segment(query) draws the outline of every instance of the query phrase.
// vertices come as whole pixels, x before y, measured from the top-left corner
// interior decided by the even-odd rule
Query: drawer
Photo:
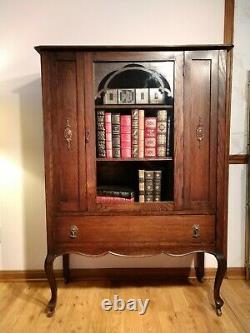
[[[99,216],[77,217],[61,217],[56,219],[53,238],[57,247],[66,247],[72,249],[82,249],[88,252],[96,249],[96,252],[105,251],[116,251],[120,249],[124,251],[131,249],[138,249],[142,248],[150,250],[155,249],[156,251],[166,249],[177,250],[183,248],[197,249],[212,248],[215,241],[215,217],[208,215],[180,215],[178,216]]]

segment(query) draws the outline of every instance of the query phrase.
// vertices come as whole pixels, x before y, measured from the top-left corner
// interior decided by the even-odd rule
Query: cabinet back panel
[[[97,186],[104,185],[128,186],[132,188],[135,193],[135,201],[139,201],[138,174],[138,170],[162,170],[161,191],[161,201],[173,201],[173,180],[174,172],[173,165],[172,161],[154,161],[126,162],[122,162],[98,162],[97,167]]]

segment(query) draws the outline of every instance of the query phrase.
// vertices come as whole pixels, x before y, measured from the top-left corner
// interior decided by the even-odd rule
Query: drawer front
[[[69,217],[61,217],[56,219],[54,234],[54,240],[57,248],[62,249],[69,249],[81,252],[99,253],[109,251],[125,253],[134,252],[143,253],[164,251],[178,252],[183,249],[192,251],[195,250],[212,249],[215,241],[215,217],[207,215],[202,216],[196,215],[187,215],[183,216],[156,216],[152,217],[146,216],[107,216]]]

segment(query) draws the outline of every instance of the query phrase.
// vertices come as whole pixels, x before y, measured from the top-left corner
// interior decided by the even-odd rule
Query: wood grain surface
[[[63,282],[59,282],[59,293],[60,299],[56,313],[53,318],[47,318],[44,311],[49,294],[48,284],[44,282],[16,283],[0,283],[0,313],[1,317],[0,324],[0,332],[7,333],[24,333],[28,332],[43,333],[49,332],[58,333],[72,333],[76,332],[101,333],[150,333],[154,332],[163,333],[167,332],[190,333],[249,333],[250,329],[249,311],[250,307],[250,288],[246,281],[240,280],[224,280],[222,287],[222,294],[225,300],[223,316],[218,318],[213,310],[212,281],[206,281],[201,284],[194,280],[166,282],[159,283],[152,282],[148,284],[143,282],[123,283],[107,281],[79,282],[65,286]],[[141,316],[136,312],[103,311],[100,306],[102,299],[107,298],[113,299],[115,293],[126,300],[132,298],[151,299],[145,315]]]

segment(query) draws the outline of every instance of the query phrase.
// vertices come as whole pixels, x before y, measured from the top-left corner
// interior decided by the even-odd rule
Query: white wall
[[[235,5],[234,55],[233,68],[232,98],[231,119],[230,154],[241,154],[247,153],[247,76],[247,71],[250,71],[250,41],[249,37],[250,27],[250,0],[236,0]],[[229,261],[228,263],[231,267],[244,265],[245,237],[245,223],[246,185],[247,167],[243,165],[234,165],[230,167],[229,192],[229,213],[228,236],[228,249]]]
[[[40,75],[40,57],[33,49],[34,45],[45,44],[160,44],[164,45],[179,44],[192,44],[223,43],[224,0],[136,0],[112,0],[108,1],[100,0],[76,0],[72,1],[60,0],[49,1],[27,0],[0,1],[0,159],[0,226],[1,230],[0,261],[0,269],[42,269],[46,250],[43,150],[42,117]],[[236,193],[239,198],[238,202],[231,200],[230,208],[229,229],[231,233],[229,239],[237,228],[236,238],[229,245],[229,264],[240,266],[242,262],[242,245],[239,241],[242,237],[243,228],[242,217],[243,205],[241,200],[244,196],[244,167],[234,166],[230,174],[231,189],[230,194]],[[87,267],[106,266],[159,266],[174,265],[174,260],[159,256],[153,259],[124,259],[109,257],[96,259],[82,258],[74,258],[73,266],[83,265]],[[242,131],[240,118],[235,116],[233,132]],[[241,36],[241,15],[238,9],[236,24],[240,23],[239,36]],[[247,0],[235,1],[240,7],[248,4]],[[177,261],[178,265],[185,265],[187,259]],[[208,258],[207,265],[214,265],[214,260]],[[237,106],[237,112],[242,114],[243,110]],[[236,206],[233,214],[231,209],[233,204]],[[238,101],[240,97],[236,96],[234,100]],[[241,174],[241,182],[237,182]]]
[[[236,0],[235,5],[235,29],[234,34],[235,38],[234,45],[233,77],[232,92],[232,102],[231,125],[230,152],[233,154],[247,153],[247,71],[250,71],[250,40],[249,36],[250,28],[250,0]]]

